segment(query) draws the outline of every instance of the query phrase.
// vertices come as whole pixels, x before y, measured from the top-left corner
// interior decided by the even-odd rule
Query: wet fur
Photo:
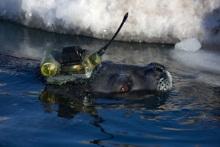
[[[168,91],[172,87],[172,80],[168,79],[171,77],[168,77],[166,68],[162,65],[157,63],[152,63],[145,66],[126,65],[124,64],[117,64],[110,62],[104,62],[98,68],[91,78],[90,86],[91,90],[91,91],[105,93],[125,93],[137,91],[159,91],[159,90],[163,91],[163,89],[158,89],[158,85],[162,78],[166,80],[167,79],[168,80],[168,84],[171,84],[167,89]],[[123,89],[123,86],[125,90],[121,90]]]

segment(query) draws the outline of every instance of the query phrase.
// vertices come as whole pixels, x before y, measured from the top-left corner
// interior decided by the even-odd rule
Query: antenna
[[[104,46],[100,49],[99,50],[97,53],[98,53],[98,55],[102,56],[104,54],[108,47],[112,42],[115,38],[121,29],[128,17],[128,11],[124,16],[124,17],[119,27],[111,39],[112,40],[108,40],[110,41]]]

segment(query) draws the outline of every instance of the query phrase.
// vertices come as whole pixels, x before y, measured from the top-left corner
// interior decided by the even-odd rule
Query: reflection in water
[[[97,110],[97,106],[99,109],[110,108],[122,108],[122,104],[124,109],[138,109],[142,108],[149,109],[157,109],[160,105],[164,104],[169,94],[165,93],[158,95],[150,95],[142,92],[132,93],[124,95],[124,94],[107,95],[103,96],[110,101],[113,101],[109,103],[101,102],[96,102],[100,97],[104,97],[101,95],[92,93],[88,93],[84,91],[83,87],[75,86],[62,86],[47,85],[41,94],[39,98],[43,106],[45,112],[51,113],[56,112],[58,117],[61,117],[69,119],[73,119],[77,114],[84,113],[89,114],[94,120],[90,123],[100,130],[106,137],[89,141],[89,143],[98,144],[103,144],[102,141],[107,140],[114,138],[113,134],[109,133],[102,127],[102,123],[105,121],[99,114]]]
[[[91,115],[92,116],[97,114],[95,107],[96,106],[102,107],[104,108],[108,107],[110,108],[121,107],[123,104],[123,108],[140,108],[140,107],[148,109],[156,109],[163,104],[164,104],[169,95],[168,93],[149,94],[147,91],[147,93],[142,91],[138,92],[125,93],[119,94],[106,94],[92,93],[86,92],[86,90],[83,86],[77,85],[58,86],[56,85],[47,85],[43,91],[40,96],[40,99],[44,106],[46,112],[50,112],[57,111],[59,117],[72,118],[78,113],[81,112],[85,112]],[[101,98],[102,99],[106,99],[110,101],[112,101],[108,103],[102,102],[101,103],[96,100]],[[58,105],[58,110],[56,110],[55,104],[56,105]]]
[[[90,141],[90,143],[96,144],[100,144],[102,142],[101,141],[113,138],[113,135],[105,131],[105,130],[101,125],[101,124],[104,120],[99,116],[97,111],[94,105],[93,104],[93,98],[91,98],[91,95],[84,93],[80,93],[83,92],[79,89],[74,89],[76,90],[75,94],[71,93],[67,93],[63,91],[60,91],[60,89],[54,89],[49,86],[42,92],[40,96],[40,100],[42,103],[45,111],[48,112],[53,112],[55,111],[59,117],[68,118],[68,119],[73,118],[79,113],[86,113],[90,115],[94,120],[90,123],[100,130],[106,137],[99,139]],[[58,105],[57,111],[55,105]],[[65,97],[65,94],[67,94],[67,97]]]
[[[66,91],[61,91],[59,92],[63,94],[56,93],[58,92],[51,89],[46,88],[41,94],[40,96],[40,100],[42,103],[46,112],[50,112],[57,111],[57,115],[60,117],[69,118],[74,118],[74,116],[81,112],[84,112],[90,114],[91,116],[95,116],[97,115],[97,111],[96,110],[92,104],[93,99],[88,97],[90,96],[86,94],[82,94],[77,93],[74,95],[70,95],[66,97],[64,97]],[[55,109],[57,108],[53,106],[58,105],[58,110]]]

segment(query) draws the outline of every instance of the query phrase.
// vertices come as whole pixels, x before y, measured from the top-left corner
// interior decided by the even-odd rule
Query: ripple
[[[10,119],[11,118],[7,117],[0,116],[0,123],[1,123]]]

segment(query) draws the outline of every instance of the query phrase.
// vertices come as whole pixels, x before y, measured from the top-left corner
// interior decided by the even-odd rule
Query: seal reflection
[[[120,108],[132,110],[135,109],[159,109],[159,106],[163,105],[168,97],[168,93],[164,95],[164,93],[159,95],[151,94],[144,92],[123,93],[119,94],[106,94],[106,95],[95,93],[90,93],[85,91],[85,87],[78,85],[65,86],[47,85],[40,95],[39,99],[42,103],[45,112],[50,112],[48,113],[57,112],[58,117],[69,119],[73,119],[78,114],[83,112],[88,114],[94,119],[89,123],[98,129],[103,133],[103,137],[96,139],[83,142],[85,143],[94,144],[102,146],[106,140],[110,140],[114,138],[114,134],[109,133],[103,126],[102,124],[105,120],[97,110],[111,108],[115,109]],[[106,99],[112,101],[111,103],[105,102]],[[100,102],[100,99],[105,99],[104,102]]]
[[[97,106],[100,108],[105,109],[106,107],[113,108],[121,107],[123,104],[123,108],[128,109],[133,108],[137,109],[141,108],[150,109],[159,109],[159,106],[163,105],[167,101],[165,100],[169,97],[169,93],[162,93],[154,94],[156,93],[149,94],[149,92],[142,91],[127,93],[115,93],[109,94],[91,93],[86,91],[84,85],[67,85],[63,86],[53,85],[47,85],[41,94],[39,98],[44,108],[45,112],[57,112],[59,117],[69,118],[73,118],[78,113],[83,112],[87,113],[92,116],[98,115],[96,108]],[[96,100],[98,99],[106,99],[114,101],[113,103],[97,103]]]

